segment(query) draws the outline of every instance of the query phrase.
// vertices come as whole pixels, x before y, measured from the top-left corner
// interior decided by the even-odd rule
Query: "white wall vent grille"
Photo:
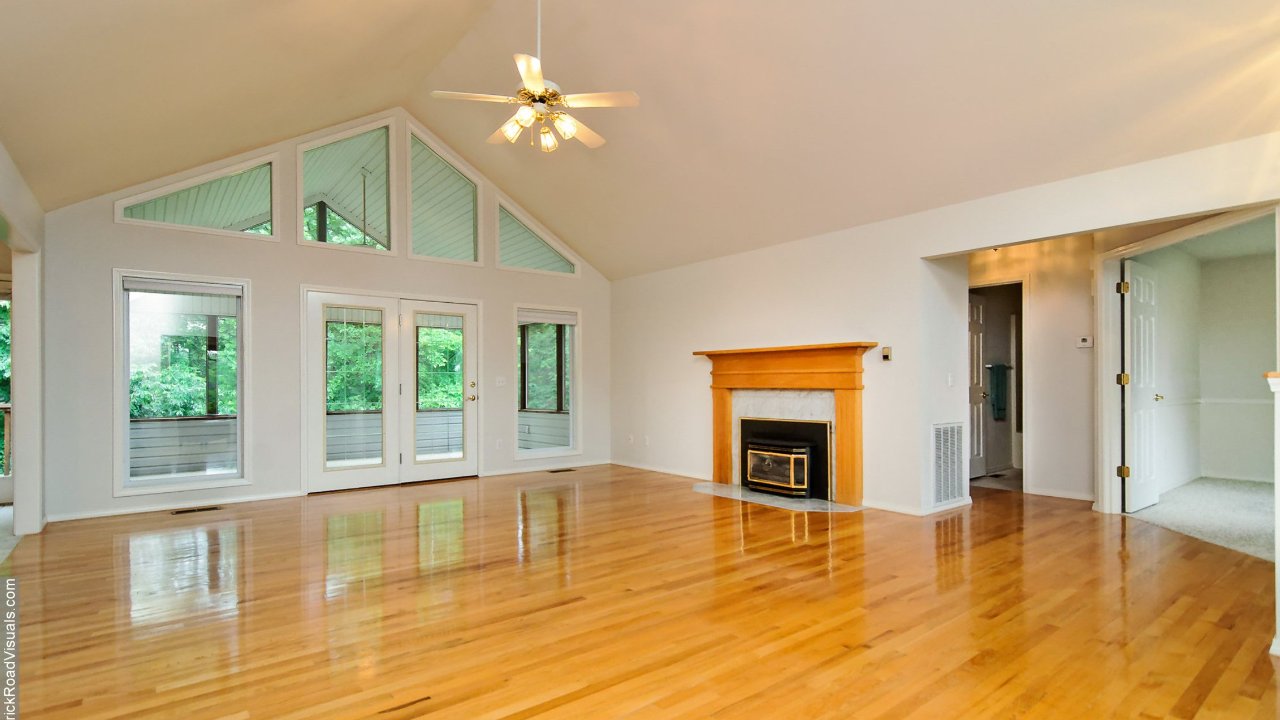
[[[934,457],[934,506],[940,505],[964,498],[963,463],[963,422],[933,425]]]

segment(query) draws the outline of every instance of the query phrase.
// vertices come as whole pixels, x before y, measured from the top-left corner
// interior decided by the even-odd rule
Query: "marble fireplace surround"
[[[713,467],[712,480],[717,483],[734,484],[738,476],[737,448],[738,418],[743,416],[760,417],[762,412],[788,413],[768,416],[790,419],[834,420],[832,451],[835,496],[831,501],[848,505],[862,505],[862,355],[878,344],[871,341],[818,345],[702,351],[693,354],[708,357],[712,363]]]

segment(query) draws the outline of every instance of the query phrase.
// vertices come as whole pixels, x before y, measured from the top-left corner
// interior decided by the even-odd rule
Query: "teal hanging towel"
[[[1010,366],[1003,364],[995,364],[987,366],[989,374],[990,401],[994,421],[1006,421],[1007,414],[1009,374]]]

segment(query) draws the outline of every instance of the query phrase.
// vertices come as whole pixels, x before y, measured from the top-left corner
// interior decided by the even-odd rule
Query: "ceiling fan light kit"
[[[504,140],[513,144],[522,136],[524,129],[530,129],[530,145],[537,137],[542,152],[553,153],[559,146],[556,133],[566,141],[576,138],[589,148],[597,148],[605,143],[604,138],[564,111],[564,109],[610,107],[634,107],[639,105],[638,95],[630,91],[574,94],[564,95],[556,83],[547,80],[543,77],[539,57],[517,53],[514,58],[522,83],[515,97],[474,93],[443,91],[433,91],[432,95],[437,98],[520,105],[515,114],[487,139],[489,143],[501,144]],[[541,54],[541,0],[537,1],[537,43],[539,55]],[[534,125],[540,126],[536,131],[532,129]]]

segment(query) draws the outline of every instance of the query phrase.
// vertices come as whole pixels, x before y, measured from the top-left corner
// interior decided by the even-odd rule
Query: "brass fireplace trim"
[[[740,458],[743,442],[742,421],[745,420],[823,424],[827,426],[826,441],[827,495],[828,502],[837,502],[834,498],[835,467],[832,449],[833,445],[834,425],[833,421],[816,419],[810,420],[747,416],[737,417],[738,431],[738,446]],[[742,471],[749,474],[749,468],[743,467]],[[808,460],[812,464],[812,457]],[[738,478],[740,483],[741,473]]]

